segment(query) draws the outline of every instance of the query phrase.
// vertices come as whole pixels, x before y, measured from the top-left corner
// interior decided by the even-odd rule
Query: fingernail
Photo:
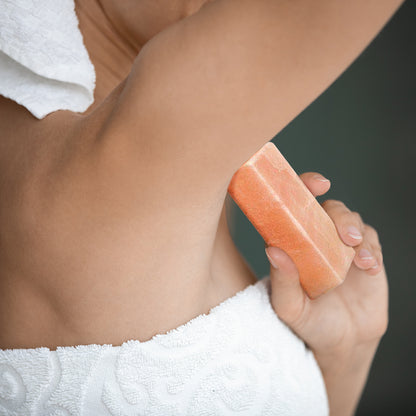
[[[349,226],[347,229],[348,235],[357,240],[362,239],[362,236],[359,230],[354,226]]]
[[[277,269],[278,268],[272,256],[273,256],[273,247],[268,247],[265,249],[266,255],[273,268]]]
[[[373,257],[370,251],[366,249],[361,249],[359,253],[359,257],[363,260],[369,260],[373,259]]]
[[[328,182],[330,181],[321,175],[316,175],[312,178],[314,179],[322,182]]]

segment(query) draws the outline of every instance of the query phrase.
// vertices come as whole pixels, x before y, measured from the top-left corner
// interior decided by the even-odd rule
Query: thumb
[[[271,264],[270,272],[271,288],[271,302],[274,309],[281,320],[294,329],[299,325],[301,320],[305,313],[305,309],[307,304],[307,297],[304,292],[299,280],[299,275],[296,267],[292,260],[286,252],[276,247],[269,246],[265,250],[268,258]]]

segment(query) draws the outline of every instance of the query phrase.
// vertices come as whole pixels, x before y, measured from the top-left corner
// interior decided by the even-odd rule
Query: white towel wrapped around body
[[[52,415],[94,416],[99,415],[149,415],[172,416],[176,415],[203,416],[211,415],[268,416],[274,415],[295,416],[325,416],[329,414],[327,397],[323,378],[313,354],[297,336],[277,317],[270,303],[270,277],[267,276],[211,309],[209,313],[200,315],[183,325],[164,334],[159,334],[144,342],[129,340],[119,346],[90,344],[71,347],[58,347],[55,352],[45,348],[0,350],[0,414],[13,416]]]
[[[276,315],[270,303],[270,278],[266,277],[213,308],[208,315],[201,315],[168,333],[157,335],[148,341],[129,340],[118,346],[96,344],[59,347],[54,352],[46,348],[0,350],[0,415],[21,416],[38,415],[94,416],[103,415],[154,415],[169,416],[178,415],[201,416],[216,415],[263,416],[280,415],[289,416],[328,415],[328,402],[323,378],[313,354],[305,345]],[[72,0],[0,0],[0,94],[24,106],[38,119],[56,110],[85,111],[93,101],[95,71],[84,46]]]
[[[78,27],[78,21],[74,7],[74,0],[0,0],[0,94],[24,106],[36,117],[40,119],[56,110],[70,110],[76,112],[83,112],[92,104],[95,85],[95,71],[83,42],[82,35]]]

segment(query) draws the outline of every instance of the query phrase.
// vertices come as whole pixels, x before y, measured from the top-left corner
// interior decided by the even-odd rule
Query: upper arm
[[[144,46],[136,60],[112,115],[112,121],[120,137],[127,137],[137,151],[136,156],[146,155],[160,168],[167,169],[188,185],[192,183],[200,189],[216,192],[225,189],[235,170],[266,142],[270,140],[334,81],[360,53],[382,27],[401,2],[400,0],[342,1],[217,0],[205,4],[198,12],[176,23],[159,33]]]

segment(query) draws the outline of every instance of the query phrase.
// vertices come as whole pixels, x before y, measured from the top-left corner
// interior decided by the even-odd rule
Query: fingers
[[[339,235],[344,243],[354,248],[356,254],[353,260],[357,267],[366,271],[371,275],[379,274],[383,264],[383,259],[380,242],[376,230],[363,222],[361,216],[356,212],[352,212],[340,201],[332,200],[328,200],[321,204],[335,224]]]
[[[272,289],[271,294],[271,300],[273,308],[281,320],[293,328],[299,327],[304,316],[307,303],[307,298],[300,284],[298,271],[295,265],[287,253],[276,247],[266,247],[266,254],[271,264],[270,277]]]
[[[317,172],[307,172],[300,175],[299,176],[306,186],[315,197],[321,195],[325,194],[329,189],[331,185],[330,181]]]
[[[347,245],[354,247],[363,242],[364,224],[360,215],[355,212],[351,212],[341,201],[333,200],[327,200],[322,203],[322,206],[333,221],[336,227],[341,240]]]
[[[374,228],[366,224],[364,226],[364,234],[363,241],[360,245],[356,247],[357,254],[354,259],[354,263],[362,270],[366,270],[368,274],[375,275],[379,273],[382,267],[383,263],[383,259],[381,246],[379,242],[378,234]]]

